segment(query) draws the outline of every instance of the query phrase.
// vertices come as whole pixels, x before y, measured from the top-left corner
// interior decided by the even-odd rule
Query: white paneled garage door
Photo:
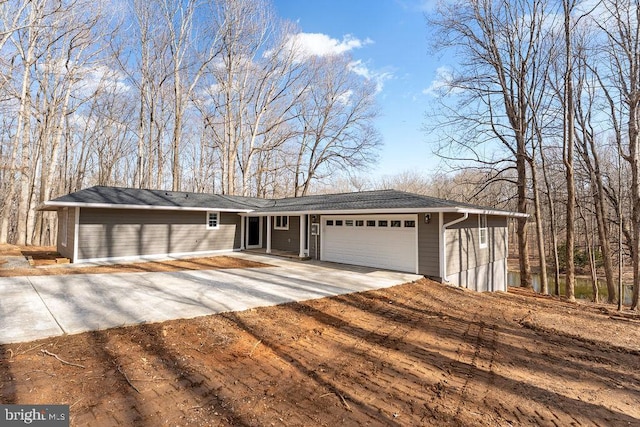
[[[417,269],[417,215],[378,215],[356,216],[322,216],[321,245],[321,260],[416,273]]]

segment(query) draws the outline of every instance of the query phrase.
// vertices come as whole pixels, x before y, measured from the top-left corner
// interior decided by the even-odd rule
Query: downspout
[[[458,218],[447,223],[443,223],[444,212],[439,212],[439,222],[441,231],[440,240],[440,269],[441,279],[443,283],[448,281],[446,280],[447,270],[446,250],[445,237],[446,229],[451,226],[466,220],[469,216],[469,212],[465,212],[462,217]]]

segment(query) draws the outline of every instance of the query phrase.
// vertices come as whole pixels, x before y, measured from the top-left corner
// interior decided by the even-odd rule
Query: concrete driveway
[[[121,326],[188,318],[278,304],[388,287],[416,280],[422,276],[312,261],[302,262],[239,252],[232,255],[272,265],[265,268],[233,269],[164,272],[44,276],[0,278],[0,344],[29,341],[42,338]]]

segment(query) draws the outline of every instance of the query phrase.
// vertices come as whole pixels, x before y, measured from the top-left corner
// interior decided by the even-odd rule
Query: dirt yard
[[[226,256],[216,256],[141,262],[135,262],[120,264],[86,266],[80,265],[60,264],[56,265],[56,258],[60,257],[53,247],[34,247],[0,244],[0,277],[33,276],[56,275],[115,273],[125,272],[129,273],[144,272],[167,272],[192,270],[241,268],[252,268],[267,267],[267,264]],[[32,258],[33,266],[13,268],[6,268],[8,257]]]
[[[640,425],[640,320],[634,313],[617,313],[604,306],[574,304],[517,290],[506,294],[477,294],[425,280],[392,288],[235,313],[87,333],[0,347],[0,401],[4,403],[62,403],[71,405],[71,426],[207,426],[228,425],[241,426],[354,425],[619,426]]]

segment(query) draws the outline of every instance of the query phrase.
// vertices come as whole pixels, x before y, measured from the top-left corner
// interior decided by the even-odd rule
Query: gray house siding
[[[240,217],[235,213],[219,213],[219,228],[208,230],[206,226],[206,213],[198,211],[168,211],[146,210],[98,209],[84,208],[81,212],[79,224],[78,260],[103,259],[202,252],[229,251],[240,248]]]
[[[439,262],[439,233],[438,214],[434,212],[428,225],[425,221],[425,214],[418,214],[418,251],[419,273],[426,276],[440,279]]]
[[[288,230],[277,230],[274,228],[275,222],[275,217],[271,216],[271,237],[272,239],[271,248],[277,250],[293,252],[298,253],[300,248],[300,234],[299,230],[300,224],[300,216],[288,216],[289,226]],[[266,243],[262,245],[266,248]],[[265,235],[266,237],[266,230]]]
[[[61,208],[57,210],[58,215],[57,246],[57,251],[64,257],[69,258],[73,263],[73,254],[75,234],[75,210],[80,208]],[[61,244],[64,242],[63,235],[65,231],[65,220],[66,222],[66,245]]]
[[[479,291],[506,290],[507,227],[507,221],[505,217],[487,216],[487,244],[486,248],[481,248],[479,242],[479,236],[478,215],[470,215],[468,219],[447,229],[445,242],[446,252],[446,280],[459,286],[466,287]],[[460,214],[444,214],[444,222],[446,223],[460,217]]]

